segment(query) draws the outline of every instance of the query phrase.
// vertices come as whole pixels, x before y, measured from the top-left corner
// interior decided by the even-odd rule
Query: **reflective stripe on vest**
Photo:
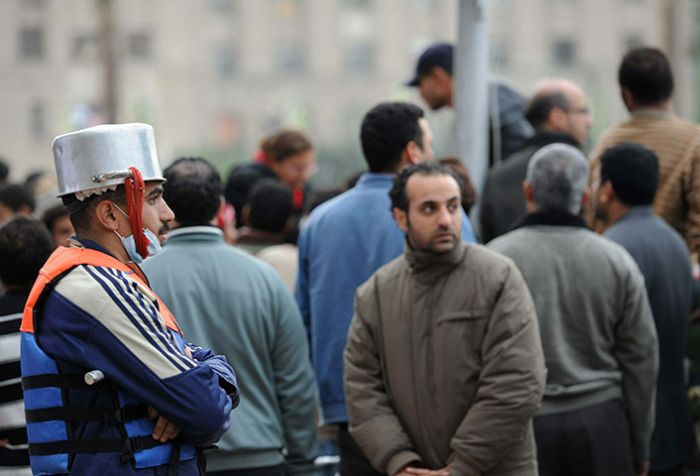
[[[132,411],[136,408],[144,407],[145,402],[117,388],[117,396],[122,414],[131,414],[123,421],[109,421],[114,409],[91,409],[84,411],[66,406],[64,389],[77,387],[90,392],[93,388],[81,383],[77,375],[60,375],[56,362],[43,351],[34,335],[35,319],[39,319],[43,299],[62,276],[77,266],[89,265],[116,269],[123,272],[150,291],[147,283],[139,274],[140,270],[135,270],[104,253],[92,249],[59,247],[52,255],[41,270],[31,292],[24,310],[21,328],[21,370],[26,387],[23,391],[28,420],[27,429],[32,470],[36,474],[69,473],[69,453],[119,452],[128,459],[133,458],[135,468],[146,468],[170,464],[174,449],[171,443],[161,444],[150,437],[155,423],[140,410]],[[104,425],[118,425],[124,427],[128,438],[111,440],[73,440],[71,429],[74,421],[101,420],[102,416]],[[184,340],[173,316],[163,302],[153,293],[159,307],[159,311],[179,348],[184,349]],[[183,443],[179,450],[179,461],[195,458],[195,448]]]

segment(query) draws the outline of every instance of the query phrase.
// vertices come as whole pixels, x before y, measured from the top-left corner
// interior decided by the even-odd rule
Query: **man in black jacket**
[[[522,186],[530,159],[540,148],[553,143],[561,143],[581,147],[587,143],[592,120],[586,97],[581,88],[571,81],[560,79],[551,79],[540,83],[528,107],[527,118],[536,130],[536,134],[525,142],[524,146],[491,169],[484,187],[481,200],[481,241],[485,243],[511,230],[516,221],[526,214],[525,201]]]

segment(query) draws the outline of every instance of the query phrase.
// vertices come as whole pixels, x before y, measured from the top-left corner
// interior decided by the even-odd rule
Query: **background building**
[[[180,154],[199,154],[215,161],[222,171],[251,157],[261,136],[284,124],[305,129],[318,145],[321,183],[339,182],[363,167],[357,137],[360,118],[376,102],[390,98],[420,101],[415,91],[401,85],[412,74],[416,56],[433,40],[455,40],[458,0],[147,0],[5,0],[0,3],[0,63],[1,87],[0,154],[11,164],[13,181],[36,169],[53,170],[50,142],[55,135],[102,122],[144,121],[154,125],[161,158],[166,164]],[[492,71],[526,93],[541,77],[564,75],[582,83],[592,99],[597,132],[625,116],[615,79],[618,62],[628,47],[642,44],[659,45],[671,54],[678,77],[677,109],[686,117],[695,117],[696,7],[689,0],[489,0]],[[449,110],[430,115],[438,130],[448,121]]]

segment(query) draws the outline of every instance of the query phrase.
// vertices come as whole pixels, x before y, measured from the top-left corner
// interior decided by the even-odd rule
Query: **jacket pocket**
[[[468,320],[475,320],[485,318],[487,315],[487,310],[483,309],[471,309],[473,310],[456,311],[452,311],[445,313],[441,315],[437,318],[437,324],[441,325],[448,322]]]

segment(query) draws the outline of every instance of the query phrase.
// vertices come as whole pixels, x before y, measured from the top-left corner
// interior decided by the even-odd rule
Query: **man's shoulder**
[[[380,187],[369,189],[358,189],[356,186],[329,200],[321,205],[315,210],[311,214],[306,226],[321,226],[327,224],[332,225],[341,224],[349,218],[361,218],[367,215],[367,206],[376,207],[382,207],[390,215],[388,191],[389,193],[389,188],[384,189]],[[386,207],[382,206],[386,203]]]
[[[489,249],[498,253],[503,253],[511,249],[526,248],[528,247],[529,236],[534,232],[528,227],[522,227],[513,230],[490,241],[486,246]]]
[[[300,236],[300,248],[304,248],[304,244],[315,243],[312,247],[321,246],[326,246],[330,243],[337,244],[337,240],[330,240],[327,238],[339,238],[347,244],[370,242],[375,243],[395,239],[402,244],[402,235],[391,213],[389,195],[378,189],[358,191],[351,189],[321,206],[313,212],[302,229]]]
[[[201,264],[207,266],[206,270],[212,271],[212,266],[228,274],[237,275],[248,273],[269,273],[269,265],[252,255],[229,244],[222,242],[208,243],[204,247],[200,244],[190,249],[190,243],[179,243],[171,245],[166,244],[158,255],[144,261],[142,267],[147,273],[158,272],[170,272],[179,274],[185,271],[196,271],[190,265],[196,265],[201,262],[203,254],[216,259]],[[189,269],[183,270],[182,265],[187,265]]]
[[[408,264],[403,253],[392,260],[378,268],[363,284],[358,287],[357,291],[358,297],[365,298],[376,290],[381,290],[387,286],[391,285],[400,277],[405,273],[410,273]]]
[[[511,266],[513,262],[510,258],[506,256],[489,246],[477,244],[465,243],[466,252],[462,261],[462,266],[486,270],[504,268]]]
[[[700,132],[700,125],[680,117],[674,116],[662,116],[658,117],[650,116],[633,116],[628,119],[610,127],[603,132],[599,140],[599,144],[612,145],[619,142],[632,140],[637,137],[641,140],[650,138],[650,132],[654,137],[658,134],[662,134],[677,138],[696,138]]]
[[[664,250],[668,252],[675,251],[679,252],[683,255],[687,255],[687,247],[682,237],[676,230],[663,220],[654,214],[649,216],[639,217],[633,219],[621,220],[615,223],[605,232],[604,236],[609,239],[621,245],[629,251],[647,249]]]

